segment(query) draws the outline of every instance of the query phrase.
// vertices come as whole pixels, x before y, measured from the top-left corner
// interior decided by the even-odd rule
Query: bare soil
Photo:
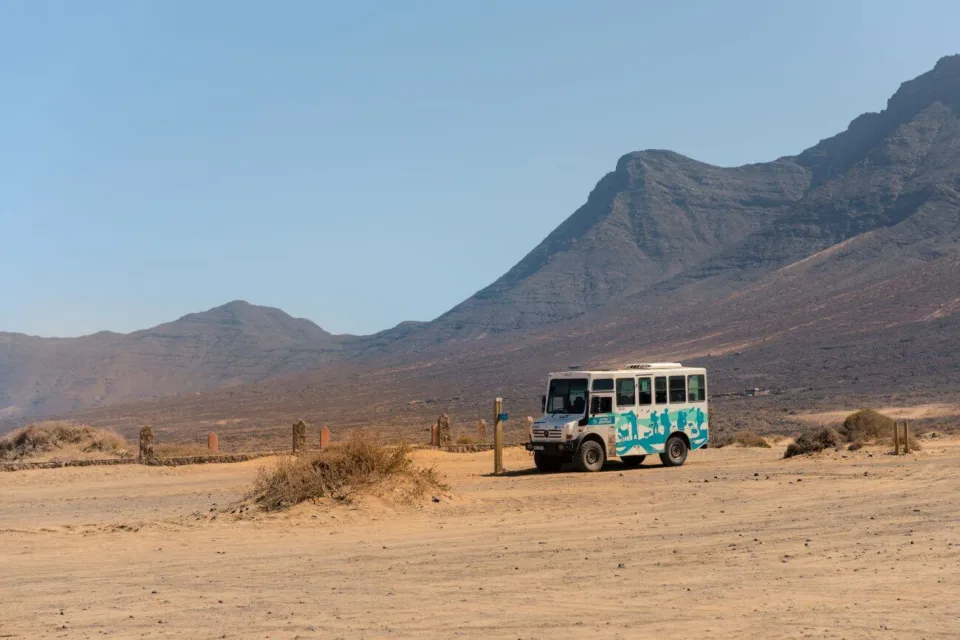
[[[307,504],[282,513],[230,512],[265,462],[169,468],[135,466],[73,468],[0,473],[0,638],[184,637],[195,638],[567,638],[571,637],[808,638],[956,638],[960,619],[960,438],[928,440],[922,453],[896,457],[877,447],[782,460],[782,444],[769,449],[728,448],[693,452],[684,467],[669,470],[652,461],[633,471],[612,464],[602,473],[537,475],[526,451],[505,451],[506,477],[491,477],[492,453],[460,454],[418,451],[415,458],[444,474],[454,493],[415,506],[399,507],[372,500],[351,505]]]

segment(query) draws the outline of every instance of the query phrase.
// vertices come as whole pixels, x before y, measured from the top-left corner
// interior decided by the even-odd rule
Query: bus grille
[[[562,430],[534,430],[533,433],[534,437],[537,437],[558,439],[562,438]]]

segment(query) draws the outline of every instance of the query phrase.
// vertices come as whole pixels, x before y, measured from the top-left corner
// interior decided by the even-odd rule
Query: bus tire
[[[584,472],[595,472],[601,469],[605,461],[605,453],[603,447],[594,440],[587,440],[581,444],[575,457],[575,463],[578,470]]]
[[[646,455],[635,455],[633,456],[622,456],[621,460],[624,466],[632,468],[638,467],[642,464],[645,459]]]
[[[535,452],[534,456],[534,460],[537,470],[543,473],[550,473],[560,471],[563,461],[562,457],[553,455],[546,454],[541,452]]]
[[[673,467],[678,467],[683,465],[688,455],[688,450],[684,439],[679,436],[675,435],[668,438],[665,444],[664,453],[658,454],[664,466]]]

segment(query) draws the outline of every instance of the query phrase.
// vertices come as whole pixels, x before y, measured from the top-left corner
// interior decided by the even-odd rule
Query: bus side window
[[[618,378],[616,381],[616,390],[617,404],[618,408],[634,407],[636,404],[635,380],[631,378]]]
[[[639,406],[648,406],[652,404],[652,399],[651,378],[639,378],[637,381],[638,385],[639,399]]]
[[[667,381],[666,377],[655,377],[655,400],[657,405],[667,404]]]
[[[686,376],[670,376],[669,381],[669,399],[671,403],[686,403]]]
[[[591,399],[591,407],[590,416],[608,413],[612,413],[612,397],[606,396],[593,396]]]
[[[690,375],[688,378],[689,402],[704,402],[706,399],[705,380],[705,376],[701,374],[697,375]]]

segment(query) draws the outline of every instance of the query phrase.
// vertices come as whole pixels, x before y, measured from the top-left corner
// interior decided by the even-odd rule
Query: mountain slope
[[[306,370],[336,355],[349,337],[333,336],[307,320],[293,318],[279,310],[236,301],[201,313],[189,314],[176,321],[128,334],[106,332],[70,339],[41,338],[20,334],[0,333],[0,418],[59,413],[125,400],[255,382],[279,373]]]

